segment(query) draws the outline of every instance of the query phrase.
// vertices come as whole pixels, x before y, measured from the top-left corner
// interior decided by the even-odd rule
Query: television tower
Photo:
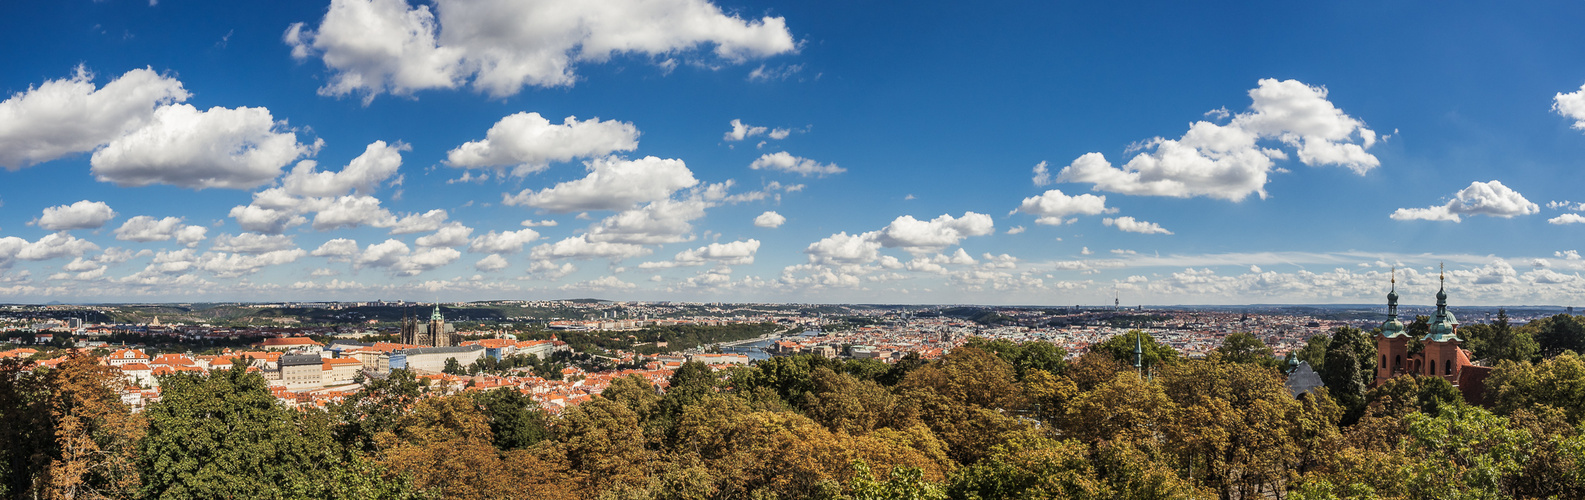
[[[1114,310],[1120,310],[1120,295],[1117,287],[1114,285]]]

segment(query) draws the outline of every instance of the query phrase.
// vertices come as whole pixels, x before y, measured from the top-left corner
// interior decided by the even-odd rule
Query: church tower
[[[404,313],[400,328],[400,343],[412,345],[417,345],[419,341],[417,337],[417,323],[411,316],[409,309],[404,308]]]
[[[1425,360],[1423,375],[1443,377],[1456,385],[1458,381],[1458,369],[1468,361],[1459,359],[1461,339],[1456,336],[1458,322],[1452,313],[1446,309],[1445,272],[1439,278],[1443,283],[1436,295],[1437,301],[1437,310],[1429,326],[1429,333],[1421,340],[1424,347],[1423,353]]]
[[[451,336],[445,330],[445,324],[440,310],[438,304],[436,304],[428,324],[429,339],[430,343],[425,344],[436,347],[447,347],[455,345],[451,341]]]
[[[1398,295],[1395,290],[1395,268],[1391,280],[1391,286],[1388,296],[1388,319],[1382,324],[1380,333],[1376,338],[1379,357],[1375,385],[1379,386],[1387,380],[1395,376],[1406,373],[1406,362],[1409,362],[1408,343],[1410,337],[1406,332],[1405,327],[1398,318],[1397,309]]]

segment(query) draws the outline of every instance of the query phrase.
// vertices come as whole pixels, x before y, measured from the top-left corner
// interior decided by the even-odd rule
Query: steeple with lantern
[[[1452,313],[1447,310],[1447,295],[1445,291],[1445,268],[1439,276],[1440,286],[1436,295],[1437,303],[1437,310],[1431,321],[1428,335],[1420,340],[1435,342],[1463,342],[1456,334],[1456,330],[1459,323]]]
[[[1393,338],[1402,337],[1407,335],[1405,327],[1398,318],[1397,305],[1399,297],[1395,290],[1396,278],[1396,270],[1394,266],[1392,271],[1391,284],[1391,288],[1387,296],[1388,300],[1388,318],[1382,325],[1382,335],[1387,338]]]

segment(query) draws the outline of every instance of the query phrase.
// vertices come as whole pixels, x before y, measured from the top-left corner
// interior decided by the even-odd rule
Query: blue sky
[[[0,302],[598,298],[640,300],[1036,304],[1108,304],[1115,288],[1125,303],[1165,304],[1377,302],[1394,266],[1407,303],[1430,303],[1442,262],[1455,303],[1585,305],[1585,267],[1585,38],[1577,28],[1585,7],[1565,2],[1498,6],[1250,3],[1213,10],[1179,3],[1009,4],[929,3],[905,10],[873,2],[713,2],[686,0],[189,2],[29,1],[9,3],[0,24],[5,100],[0,106]]]

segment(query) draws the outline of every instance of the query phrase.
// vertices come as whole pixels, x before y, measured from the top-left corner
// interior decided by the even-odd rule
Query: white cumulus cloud
[[[614,120],[602,121],[597,118],[581,121],[572,116],[566,117],[561,124],[554,124],[536,112],[522,112],[502,118],[488,130],[484,139],[465,143],[448,152],[446,163],[454,167],[481,168],[514,167],[513,174],[521,176],[544,170],[552,162],[567,162],[575,159],[600,157],[619,151],[631,151],[637,148],[639,131],[633,124]]]
[[[91,151],[146,124],[153,116],[157,107],[186,100],[190,95],[176,79],[160,75],[148,68],[131,70],[98,88],[93,83],[94,76],[80,65],[72,77],[47,81],[0,102],[0,166],[12,170],[78,153]]]
[[[703,247],[686,250],[677,254],[671,261],[647,262],[638,265],[642,269],[665,268],[684,266],[697,266],[710,264],[719,265],[745,265],[753,263],[756,252],[760,246],[760,241],[753,239],[724,243],[712,243]]]
[[[179,217],[166,217],[162,219],[157,219],[151,216],[141,215],[130,218],[114,231],[115,238],[119,240],[145,242],[170,240],[174,237],[177,231],[183,227],[183,219]]]
[[[1377,158],[1365,151],[1376,143],[1376,134],[1361,121],[1347,115],[1327,100],[1328,90],[1293,80],[1262,79],[1249,93],[1253,102],[1249,111],[1235,114],[1226,126],[1202,120],[1192,124],[1188,132],[1178,140],[1156,138],[1143,142],[1142,151],[1120,167],[1114,167],[1101,153],[1085,153],[1057,174],[1057,182],[1093,183],[1095,189],[1126,194],[1180,197],[1204,196],[1238,202],[1253,193],[1265,199],[1265,185],[1274,166],[1273,160],[1289,157],[1283,150],[1259,147],[1260,140],[1274,140],[1296,150],[1299,160],[1306,165],[1340,165],[1362,174],[1380,165]]]
[[[212,249],[221,252],[229,252],[243,254],[258,254],[294,248],[293,237],[284,235],[271,235],[252,233],[242,233],[237,235],[222,234],[214,239]]]
[[[13,259],[37,261],[66,257],[80,257],[86,253],[100,250],[99,246],[89,241],[77,238],[65,232],[52,233],[32,242],[15,236],[0,237],[0,269],[8,266]]]
[[[123,186],[144,186],[152,184],[166,184],[193,189],[216,188],[246,189],[266,184],[280,175],[282,167],[304,154],[310,154],[315,148],[298,143],[295,133],[275,121],[267,108],[233,108],[216,107],[203,112],[185,103],[159,107],[148,124],[116,139],[94,153],[91,159],[91,170],[97,179]]]
[[[643,256],[652,253],[651,249],[641,245],[625,243],[599,242],[590,241],[586,236],[581,235],[564,239],[556,242],[539,245],[532,250],[531,257],[536,260],[559,259],[581,259],[604,258],[615,260],[631,257]]]
[[[349,195],[337,198],[317,213],[313,220],[313,229],[323,231],[345,227],[352,228],[366,225],[374,227],[390,227],[397,224],[397,218],[381,206],[381,200],[372,196]]]
[[[1580,90],[1568,93],[1557,93],[1554,98],[1552,110],[1560,115],[1576,121],[1571,127],[1578,129],[1585,130],[1585,85],[1582,85]]]
[[[635,209],[622,211],[607,218],[592,226],[587,236],[590,241],[638,244],[659,244],[680,242],[692,239],[692,221],[702,218],[711,204],[697,197],[681,200],[668,199],[656,201]]]
[[[1057,189],[1047,191],[1040,196],[1025,198],[1014,213],[1020,212],[1038,217],[1035,223],[1049,225],[1061,225],[1071,221],[1065,218],[1072,215],[1096,215],[1116,212],[1116,208],[1109,208],[1105,206],[1106,197],[1090,194],[1084,194],[1069,196]]]
[[[768,130],[768,127],[758,126],[752,126],[744,123],[739,119],[733,119],[730,123],[731,129],[723,135],[723,140],[731,142],[741,141],[749,137],[765,134]]]
[[[636,160],[628,160],[614,157],[598,158],[586,162],[587,177],[562,183],[539,191],[525,190],[516,195],[503,195],[503,204],[517,206],[528,206],[556,212],[571,212],[593,210],[623,210],[640,203],[667,199],[678,190],[695,186],[699,182],[681,159],[662,159],[651,156]]]
[[[1174,233],[1163,228],[1159,224],[1137,220],[1129,215],[1124,217],[1108,218],[1103,219],[1103,223],[1107,226],[1111,226],[1125,232],[1132,232],[1144,234],[1163,234],[1170,235]]]
[[[327,241],[309,254],[318,257],[325,257],[335,260],[350,261],[352,258],[360,255],[360,248],[355,240],[344,238],[335,238]]]
[[[1585,215],[1574,213],[1567,213],[1548,219],[1548,223],[1559,225],[1572,224],[1585,224]]]
[[[372,194],[378,185],[397,173],[402,163],[401,152],[411,150],[410,146],[403,143],[388,144],[383,141],[375,141],[367,146],[364,152],[353,160],[339,172],[317,171],[317,162],[310,160],[301,161],[282,181],[282,185],[287,193],[298,196],[338,196],[351,192],[364,195]]]
[[[467,84],[498,98],[515,94],[525,86],[571,86],[578,78],[573,69],[580,63],[600,63],[618,55],[667,56],[712,46],[717,60],[733,63],[797,51],[797,46],[781,17],[746,20],[726,13],[707,0],[623,0],[596,2],[582,0],[478,1],[444,0],[414,6],[403,0],[334,0],[316,28],[294,23],[282,37],[298,60],[318,56],[332,73],[327,84],[318,91],[324,95],[362,94],[367,102],[380,93],[410,94],[421,89],[454,88]]]
[[[775,228],[785,223],[786,218],[775,211],[767,211],[754,218],[754,226],[765,228]]]
[[[498,254],[491,254],[474,263],[475,269],[482,272],[492,272],[504,269],[510,265],[505,258]]]
[[[476,253],[508,254],[520,252],[526,244],[539,238],[540,234],[532,229],[522,229],[517,231],[504,231],[500,232],[492,231],[480,236],[473,238],[469,244],[469,251]]]
[[[820,176],[830,175],[845,172],[845,169],[833,164],[822,164],[814,160],[795,156],[785,152],[763,154],[750,164],[750,168],[756,170],[764,169],[781,171],[798,174],[806,177],[811,175]]]
[[[433,234],[417,238],[414,243],[421,247],[453,247],[467,244],[474,229],[459,223],[454,222],[439,228]]]
[[[1033,167],[1032,172],[1033,175],[1031,180],[1035,186],[1045,186],[1052,183],[1047,161],[1041,161]]]
[[[871,262],[878,258],[881,244],[873,239],[872,233],[856,235],[850,235],[845,232],[840,232],[811,244],[805,249],[805,253],[809,255],[810,262],[814,264],[863,264]]]
[[[40,217],[34,220],[38,227],[54,231],[60,231],[80,229],[97,229],[116,216],[116,212],[103,202],[91,202],[86,199],[72,204],[56,206],[44,209]]]
[[[873,235],[874,240],[887,248],[900,248],[913,254],[938,252],[948,246],[955,245],[966,237],[988,235],[994,233],[994,223],[989,215],[972,212],[966,212],[960,219],[945,214],[929,221],[920,221],[909,215],[900,216],[887,226]]]
[[[1531,202],[1517,192],[1498,181],[1494,180],[1487,182],[1474,181],[1469,186],[1455,194],[1453,198],[1443,205],[1424,208],[1400,208],[1389,216],[1395,220],[1423,220],[1460,222],[1465,215],[1482,215],[1506,218],[1537,213],[1541,210],[1539,205]]]

